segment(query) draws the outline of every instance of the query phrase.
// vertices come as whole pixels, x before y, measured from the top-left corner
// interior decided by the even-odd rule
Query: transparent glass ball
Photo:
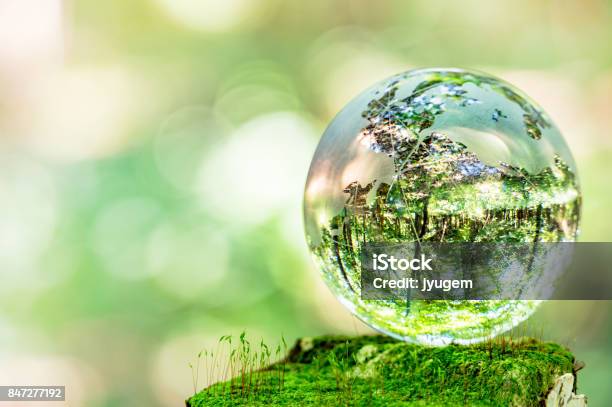
[[[506,82],[483,73],[456,69],[424,69],[405,72],[378,83],[357,96],[334,118],[324,133],[313,158],[306,184],[304,200],[305,229],[310,250],[327,284],[336,297],[358,317],[377,330],[403,340],[431,345],[478,342],[510,329],[530,316],[541,302],[534,300],[431,301],[361,300],[359,254],[364,243],[443,242],[545,242],[574,241],[578,233],[581,199],[574,160],[558,129],[545,112],[522,92]]]

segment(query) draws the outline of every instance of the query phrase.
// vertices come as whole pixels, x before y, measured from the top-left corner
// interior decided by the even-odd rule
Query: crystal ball
[[[412,70],[381,81],[357,96],[340,111],[325,130],[314,155],[307,179],[304,198],[304,216],[307,241],[314,260],[330,290],[352,313],[376,330],[405,341],[430,345],[478,342],[508,330],[529,317],[540,304],[540,300],[415,300],[410,302],[395,300],[365,300],[361,298],[359,254],[365,243],[444,242],[547,242],[574,241],[578,233],[581,198],[574,160],[559,130],[544,111],[520,90],[505,81],[481,72],[449,68]]]

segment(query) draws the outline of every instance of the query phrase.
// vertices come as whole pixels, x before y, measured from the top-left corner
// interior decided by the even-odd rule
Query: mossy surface
[[[218,383],[204,390],[187,400],[187,406],[230,406],[237,405],[260,406],[269,405],[292,406],[296,405],[337,406],[538,406],[542,401],[558,375],[573,372],[574,357],[571,352],[558,344],[528,339],[514,340],[496,339],[491,342],[468,346],[454,345],[443,347],[427,347],[401,342],[382,336],[365,336],[361,337],[326,337],[301,339],[291,350],[286,360],[245,377],[235,378],[232,382]]]

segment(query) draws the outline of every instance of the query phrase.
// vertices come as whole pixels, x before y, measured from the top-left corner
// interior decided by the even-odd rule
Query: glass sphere
[[[311,253],[327,284],[336,297],[358,317],[377,330],[403,340],[432,345],[478,342],[510,329],[531,315],[541,301],[533,300],[427,300],[361,300],[359,255],[364,243],[453,242],[554,242],[575,240],[578,230],[581,200],[574,160],[558,129],[542,109],[514,86],[484,73],[455,69],[424,69],[405,72],[380,82],[357,96],[334,118],[324,133],[313,158],[305,188],[304,211],[306,234]]]

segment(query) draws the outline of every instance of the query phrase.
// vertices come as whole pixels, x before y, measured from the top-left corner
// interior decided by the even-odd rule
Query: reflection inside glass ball
[[[406,72],[385,80],[360,94],[341,111],[326,129],[314,156],[306,184],[304,203],[306,232],[311,252],[329,288],[354,314],[377,330],[403,340],[433,345],[477,342],[509,329],[530,316],[540,301],[489,300],[485,301],[361,300],[359,254],[366,243],[451,242],[546,242],[573,241],[577,236],[581,201],[574,160],[558,129],[537,105],[512,85],[486,74],[455,69],[427,69]]]

